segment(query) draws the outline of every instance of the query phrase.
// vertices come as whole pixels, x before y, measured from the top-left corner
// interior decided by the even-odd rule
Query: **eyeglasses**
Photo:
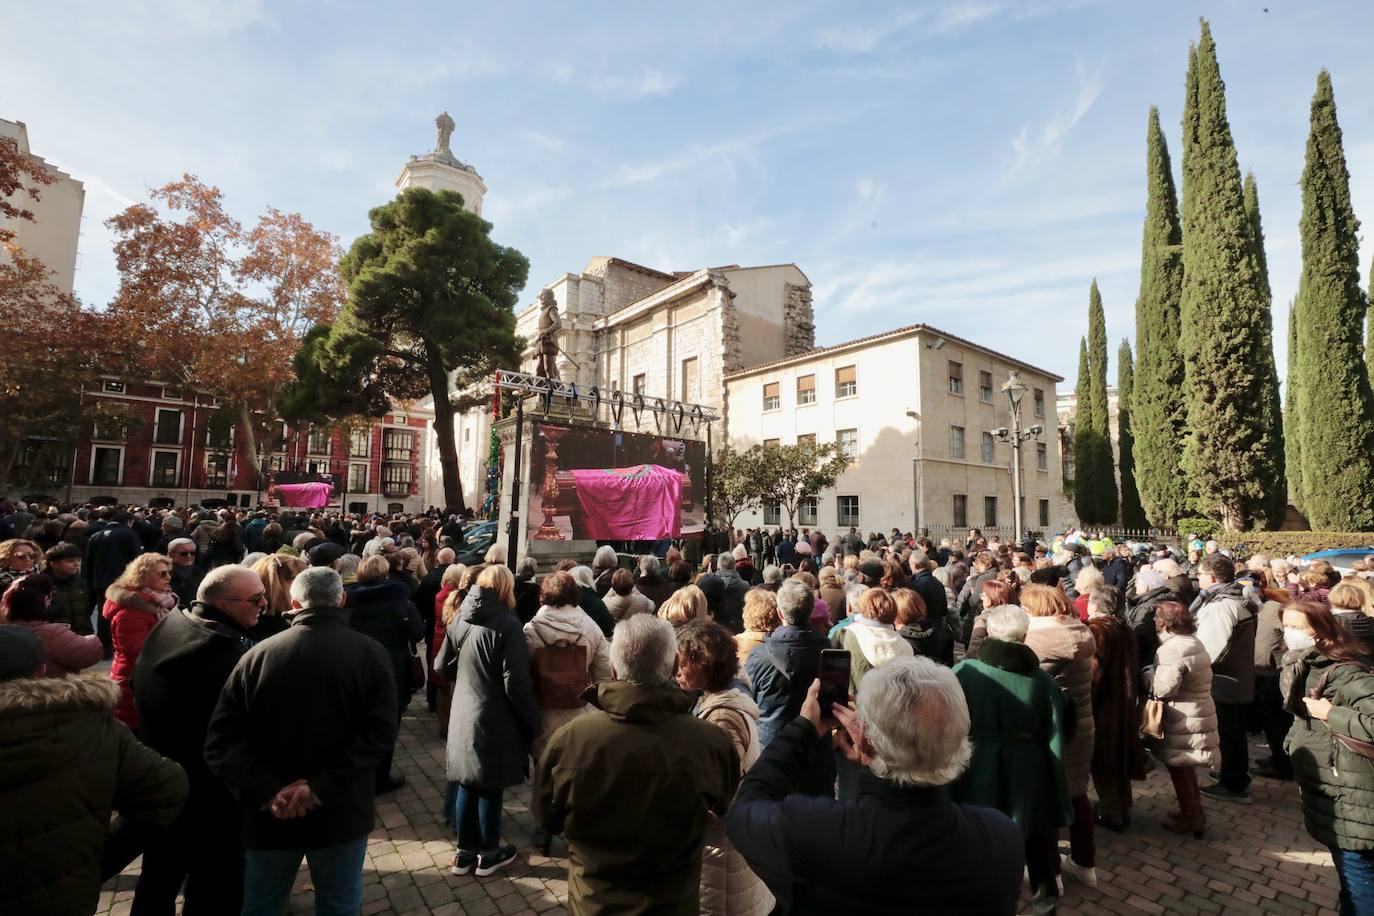
[[[172,556],[178,557],[195,556],[195,551],[193,550],[180,550],[172,553]]]
[[[266,592],[261,592],[252,597],[244,598],[225,598],[220,600],[229,601],[233,601],[246,602],[252,604],[257,604],[264,603],[267,598]]]
[[[163,569],[156,572],[159,577],[165,577],[170,578],[171,575],[170,570]]]
[[[10,555],[12,559],[21,560],[28,560],[32,561],[37,559],[36,555],[25,553],[15,553]]]

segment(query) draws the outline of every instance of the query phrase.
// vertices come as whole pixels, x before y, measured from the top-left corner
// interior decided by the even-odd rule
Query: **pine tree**
[[[1139,497],[1135,476],[1133,420],[1134,365],[1130,342],[1123,339],[1118,352],[1118,463],[1120,483],[1121,525],[1127,528],[1145,528],[1148,524]]]
[[[1074,451],[1074,500],[1076,512],[1082,524],[1092,524],[1097,521],[1096,484],[1096,439],[1092,422],[1093,410],[1092,406],[1093,392],[1086,339],[1081,337],[1079,368],[1075,391],[1076,405],[1073,447]]]
[[[1297,300],[1289,305],[1287,355],[1287,378],[1285,386],[1285,413],[1284,417],[1286,470],[1292,504],[1301,512],[1305,512],[1303,494],[1303,472],[1301,456],[1301,430],[1297,395],[1299,380],[1297,349]]]
[[[1093,477],[1096,489],[1095,510],[1095,521],[1102,524],[1113,523],[1118,517],[1118,496],[1110,433],[1109,406],[1107,388],[1107,348],[1104,309],[1095,278],[1090,287],[1088,334],[1088,353],[1092,394],[1091,422],[1095,444]]]
[[[1263,302],[1263,313],[1256,318],[1255,325],[1261,354],[1267,354],[1267,374],[1261,379],[1263,390],[1260,405],[1261,418],[1268,433],[1267,450],[1273,470],[1265,479],[1270,488],[1265,501],[1265,517],[1269,528],[1276,530],[1286,514],[1288,500],[1287,495],[1286,464],[1282,407],[1276,366],[1272,355],[1274,351],[1272,307],[1272,294],[1268,275],[1263,232],[1257,196],[1257,184],[1253,174],[1247,172],[1243,184],[1243,199],[1250,222]]]
[[[1320,530],[1367,530],[1374,525],[1374,492],[1369,485],[1374,476],[1374,396],[1362,350],[1361,322],[1367,311],[1367,299],[1359,284],[1358,254],[1359,226],[1351,204],[1348,174],[1329,73],[1322,69],[1311,105],[1311,124],[1302,179],[1303,206],[1300,227],[1303,263],[1296,321],[1298,370],[1297,413],[1300,419],[1304,510],[1313,528]]]
[[[1143,234],[1140,290],[1136,305],[1136,360],[1130,419],[1135,435],[1135,477],[1146,518],[1156,526],[1169,526],[1188,512],[1188,483],[1180,468],[1183,434],[1186,417],[1183,389],[1184,368],[1179,347],[1182,268],[1182,235],[1170,158],[1156,107],[1151,107],[1147,132],[1147,207]]]
[[[1199,44],[1191,51],[1183,123],[1183,277],[1181,304],[1181,346],[1185,369],[1185,399],[1188,418],[1182,465],[1201,511],[1219,519],[1227,530],[1244,530],[1266,515],[1277,475],[1275,430],[1264,419],[1273,354],[1263,346],[1273,333],[1259,327],[1268,313],[1250,218],[1246,211],[1236,153],[1225,111],[1225,92],[1209,27],[1204,19]]]

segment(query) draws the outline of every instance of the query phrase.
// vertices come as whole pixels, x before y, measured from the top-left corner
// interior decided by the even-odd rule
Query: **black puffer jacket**
[[[349,614],[349,624],[352,629],[376,640],[385,648],[392,664],[399,700],[407,700],[410,692],[409,647],[423,638],[423,624],[405,583],[391,578],[346,586],[347,601],[346,608]]]
[[[1155,625],[1156,608],[1161,602],[1178,600],[1175,594],[1165,585],[1151,590],[1136,598],[1129,607],[1126,617],[1136,637],[1140,667],[1144,667],[1152,664],[1159,645],[1159,640]]]
[[[1368,659],[1363,664],[1337,663],[1312,650],[1298,665],[1297,672],[1302,679],[1301,696],[1312,694],[1325,674],[1327,680],[1320,694],[1333,703],[1326,722],[1300,715],[1296,718],[1285,741],[1300,789],[1306,826],[1312,837],[1324,846],[1355,851],[1374,850],[1374,761],[1350,751],[1333,736],[1334,732],[1365,742],[1374,742],[1374,673],[1370,673]],[[1295,696],[1289,708],[1302,702]]]
[[[139,743],[124,724],[112,717],[120,689],[106,674],[93,672],[57,678],[17,679],[0,682],[0,838],[0,912],[28,916],[61,916],[95,912],[102,879],[102,854],[110,828],[111,809],[118,808],[121,818],[141,828],[163,829],[174,821],[187,795],[187,779],[181,767]]]

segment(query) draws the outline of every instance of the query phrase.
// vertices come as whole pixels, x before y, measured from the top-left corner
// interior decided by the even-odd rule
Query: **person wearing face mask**
[[[1305,825],[1311,837],[1329,848],[1340,880],[1340,914],[1374,914],[1374,759],[1363,755],[1374,741],[1374,664],[1365,648],[1337,621],[1326,605],[1298,600],[1283,608],[1284,641],[1288,648],[1281,677],[1290,710],[1297,716],[1285,743],[1301,793]]]
[[[1155,624],[1159,640],[1154,669],[1146,669],[1147,695],[1164,702],[1163,739],[1149,739],[1147,745],[1152,754],[1168,768],[1179,804],[1178,810],[1168,813],[1164,827],[1173,832],[1201,838],[1207,828],[1195,767],[1214,767],[1219,757],[1218,721],[1212,694],[1212,665],[1203,643],[1196,636],[1197,625],[1191,612],[1177,601],[1162,601],[1155,607]]]

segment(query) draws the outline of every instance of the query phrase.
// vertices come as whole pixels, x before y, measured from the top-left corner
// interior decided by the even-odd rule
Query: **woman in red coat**
[[[445,637],[448,623],[456,614],[456,610],[466,589],[460,588],[465,578],[475,580],[476,572],[470,577],[465,575],[468,568],[464,564],[454,563],[447,566],[441,580],[441,587],[435,598],[433,639],[428,658],[428,676],[436,686],[436,715],[438,720],[440,737],[446,739],[449,719],[452,685],[434,669],[434,659]],[[446,613],[450,596],[455,594],[460,596],[452,601],[452,609]]]
[[[114,649],[111,677],[120,687],[121,695],[114,715],[137,733],[138,719],[133,700],[130,683],[136,661],[148,634],[156,623],[177,607],[177,598],[171,587],[171,559],[164,554],[145,553],[131,561],[117,580],[107,589],[102,614],[109,622]]]

